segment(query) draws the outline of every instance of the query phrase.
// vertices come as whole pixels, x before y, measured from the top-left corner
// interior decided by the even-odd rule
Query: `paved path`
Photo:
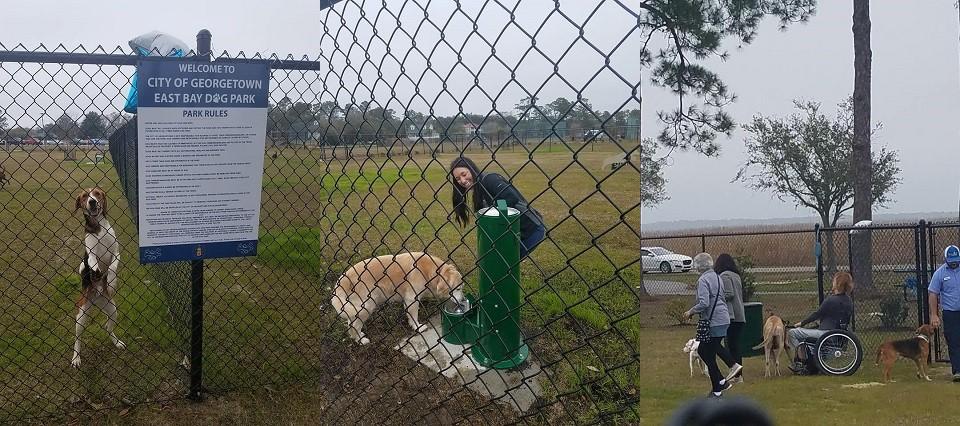
[[[694,290],[687,289],[687,285],[684,283],[669,281],[658,281],[644,280],[643,284],[645,289],[649,295],[654,296],[688,295],[696,295]]]
[[[687,288],[687,284],[679,282],[658,280],[644,280],[643,286],[649,295],[654,296],[691,296],[695,295],[695,290]],[[755,295],[816,295],[817,291],[757,291]]]
[[[758,273],[816,273],[816,266],[776,266],[774,267],[755,267],[747,269],[749,272]],[[912,264],[885,264],[883,265],[873,265],[873,272],[898,272],[913,271],[916,265]],[[849,267],[845,265],[837,265],[837,271],[849,271]],[[656,271],[649,271],[644,274],[654,276],[658,275],[662,276],[663,274]],[[695,274],[697,273],[694,271],[688,273]],[[826,271],[826,264],[823,269]]]

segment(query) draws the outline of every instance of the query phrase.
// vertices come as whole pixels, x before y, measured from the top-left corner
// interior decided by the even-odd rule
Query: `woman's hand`
[[[693,313],[689,310],[684,313],[684,317],[687,319],[691,319],[693,315]]]
[[[799,322],[795,323],[794,326],[795,328],[799,328],[801,327],[801,323]]]

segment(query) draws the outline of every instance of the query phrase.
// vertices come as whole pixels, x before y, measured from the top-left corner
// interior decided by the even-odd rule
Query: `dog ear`
[[[455,266],[449,263],[445,263],[445,264],[441,266],[438,272],[444,284],[451,290],[452,290],[460,286],[462,279],[458,271]]]
[[[109,204],[107,195],[105,191],[101,190],[100,190],[102,201],[101,199],[102,208],[101,206],[103,216],[108,216],[108,208]]]
[[[87,191],[81,190],[81,192],[76,196],[75,203],[75,207],[72,213],[77,213],[75,212],[82,208],[82,199],[86,192]]]

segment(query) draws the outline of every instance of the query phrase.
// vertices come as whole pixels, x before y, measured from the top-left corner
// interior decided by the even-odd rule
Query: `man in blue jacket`
[[[954,382],[960,382],[960,248],[954,245],[950,245],[945,250],[944,255],[945,263],[935,271],[928,287],[929,297],[929,323],[936,328],[943,324],[943,333],[946,339]],[[942,308],[942,323],[939,313]]]

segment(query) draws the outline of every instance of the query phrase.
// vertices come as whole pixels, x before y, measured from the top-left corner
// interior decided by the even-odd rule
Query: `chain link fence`
[[[857,233],[870,232],[872,239],[871,263],[873,272],[870,281],[858,282],[853,294],[854,313],[850,326],[861,340],[868,354],[883,341],[900,338],[928,320],[929,310],[926,288],[933,273],[943,263],[942,252],[947,245],[956,244],[960,224],[947,222],[933,223],[922,222],[912,225],[875,225],[864,228],[851,227],[792,229],[746,232],[684,234],[680,235],[652,234],[642,238],[642,264],[645,272],[641,292],[644,302],[640,304],[645,325],[662,328],[688,323],[681,315],[694,303],[695,285],[699,275],[682,260],[682,256],[692,257],[702,252],[718,255],[726,252],[734,257],[743,271],[745,300],[762,303],[766,315],[777,314],[788,324],[799,322],[809,316],[830,293],[833,276],[839,271],[850,272],[854,257],[850,243]],[[939,331],[935,341],[935,360],[942,361],[949,359]]]
[[[122,49],[0,46],[0,165],[3,171],[0,282],[8,291],[0,310],[0,419],[11,421],[184,398],[190,392],[217,393],[302,382],[318,384],[325,417],[319,423],[631,423],[639,421],[640,240],[639,221],[639,66],[633,47],[640,45],[636,7],[613,0],[573,9],[525,3],[436,4],[408,1],[389,7],[345,0],[325,10],[318,56],[301,58],[221,53],[208,54],[214,61],[267,62],[272,67],[258,253],[255,257],[205,260],[200,271],[187,262],[152,265],[138,264],[134,116],[121,111],[138,58]],[[483,172],[503,175],[543,216],[546,237],[520,265],[520,329],[531,356],[515,370],[462,369],[464,357],[436,339],[415,348],[401,304],[380,306],[363,328],[371,344],[355,344],[330,302],[338,277],[354,262],[380,255],[422,250],[452,262],[461,271],[467,292],[476,294],[479,271],[475,221],[462,228],[454,219],[449,164],[459,156],[469,156]],[[98,310],[83,335],[83,363],[71,368],[84,246],[84,218],[73,206],[82,188],[102,187],[107,197],[107,215],[120,241],[117,333],[126,346],[117,349],[101,326],[107,318]],[[435,321],[445,300],[424,300],[420,321]],[[198,301],[202,301],[202,326],[196,322]]]
[[[667,327],[694,322],[683,319],[683,313],[695,303],[695,292],[698,275],[691,264],[677,259],[676,254],[690,258],[701,252],[709,253],[715,258],[723,252],[732,255],[743,273],[745,302],[762,302],[765,310],[777,314],[789,323],[798,322],[815,309],[818,303],[819,288],[815,257],[816,231],[809,228],[746,232],[730,232],[690,234],[653,234],[642,236],[642,262],[645,273],[641,290],[644,298],[645,322],[654,327]]]
[[[921,262],[918,266],[921,272],[921,277],[930,278],[938,268],[942,266],[944,262],[943,254],[946,247],[950,245],[960,245],[960,222],[956,223],[934,223],[918,232],[918,240],[920,244]],[[948,362],[950,358],[948,352],[945,338],[942,329],[937,329],[934,344],[934,356],[937,361]],[[931,308],[924,291],[929,283],[924,279],[920,284],[921,294],[925,297],[921,299],[923,317],[928,321]],[[936,313],[942,317],[942,311]]]

